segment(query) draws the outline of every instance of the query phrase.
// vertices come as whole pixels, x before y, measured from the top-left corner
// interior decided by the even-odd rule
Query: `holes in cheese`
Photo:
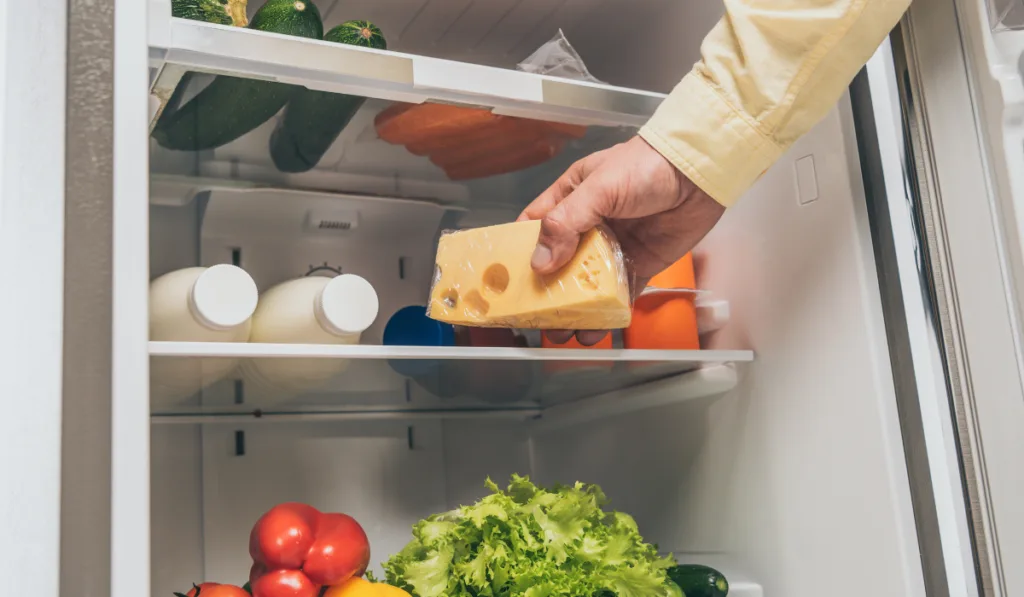
[[[489,291],[497,294],[501,294],[507,289],[510,282],[509,272],[507,268],[500,264],[493,264],[485,270],[483,277],[483,284]]]
[[[466,294],[465,303],[464,307],[467,312],[478,318],[486,318],[491,306],[488,301],[484,299],[479,290],[473,289]]]
[[[440,294],[441,303],[447,308],[453,309],[459,306],[459,301],[458,292],[453,289],[447,289]]]
[[[434,283],[430,295],[428,315],[437,320],[459,325],[479,327],[508,327],[542,329],[619,329],[628,327],[631,317],[627,276],[619,246],[611,234],[603,230],[592,230],[583,236],[576,254],[566,266],[552,275],[540,276],[531,269],[530,262],[540,231],[540,221],[527,221],[447,233],[441,236],[436,258]]]

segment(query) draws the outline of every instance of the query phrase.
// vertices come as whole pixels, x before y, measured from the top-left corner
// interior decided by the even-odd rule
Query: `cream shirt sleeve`
[[[702,42],[702,60],[694,66],[640,131],[641,136],[719,203],[730,207],[794,142],[825,116],[908,7],[911,0],[724,0],[726,14]]]

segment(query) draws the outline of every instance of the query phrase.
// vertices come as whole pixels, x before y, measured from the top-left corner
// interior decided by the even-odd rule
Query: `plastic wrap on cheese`
[[[540,233],[540,221],[526,221],[495,226],[443,233],[440,238],[427,313],[433,319],[458,325],[478,327],[504,327],[528,329],[565,329],[588,330],[621,329],[629,326],[631,319],[629,284],[622,252],[611,231],[597,228],[584,235],[572,260],[556,273],[542,276],[531,270],[530,261]]]

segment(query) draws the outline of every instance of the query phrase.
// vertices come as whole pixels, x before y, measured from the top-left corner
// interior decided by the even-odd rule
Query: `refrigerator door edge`
[[[1018,297],[1014,280],[1012,234],[996,190],[982,125],[970,42],[979,32],[977,22],[964,21],[949,0],[917,0],[893,37],[896,79],[901,107],[908,204],[918,243],[915,256],[933,356],[939,357],[944,374],[944,387],[937,385],[930,400],[921,399],[929,460],[935,486],[935,504],[940,513],[956,514],[956,525],[947,520],[942,536],[950,595],[1014,595],[1024,590],[1024,569],[1011,563],[1024,561],[1024,513],[1019,506],[1019,496],[1024,487],[1024,467],[1020,467],[1020,454],[1024,453],[1024,361]]]

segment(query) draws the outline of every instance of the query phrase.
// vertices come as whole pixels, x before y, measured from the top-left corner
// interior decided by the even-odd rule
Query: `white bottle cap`
[[[258,300],[258,290],[255,283],[247,272],[236,266],[225,264],[221,264],[210,267],[200,274],[193,285],[190,297],[190,307],[194,316],[203,325],[214,330],[225,330],[244,324],[254,313]]]
[[[316,317],[321,326],[328,332],[341,336],[356,335],[360,334],[372,325],[378,314],[379,304],[377,295],[371,284],[362,277],[351,274],[343,274],[330,280],[317,295],[314,307]]]

